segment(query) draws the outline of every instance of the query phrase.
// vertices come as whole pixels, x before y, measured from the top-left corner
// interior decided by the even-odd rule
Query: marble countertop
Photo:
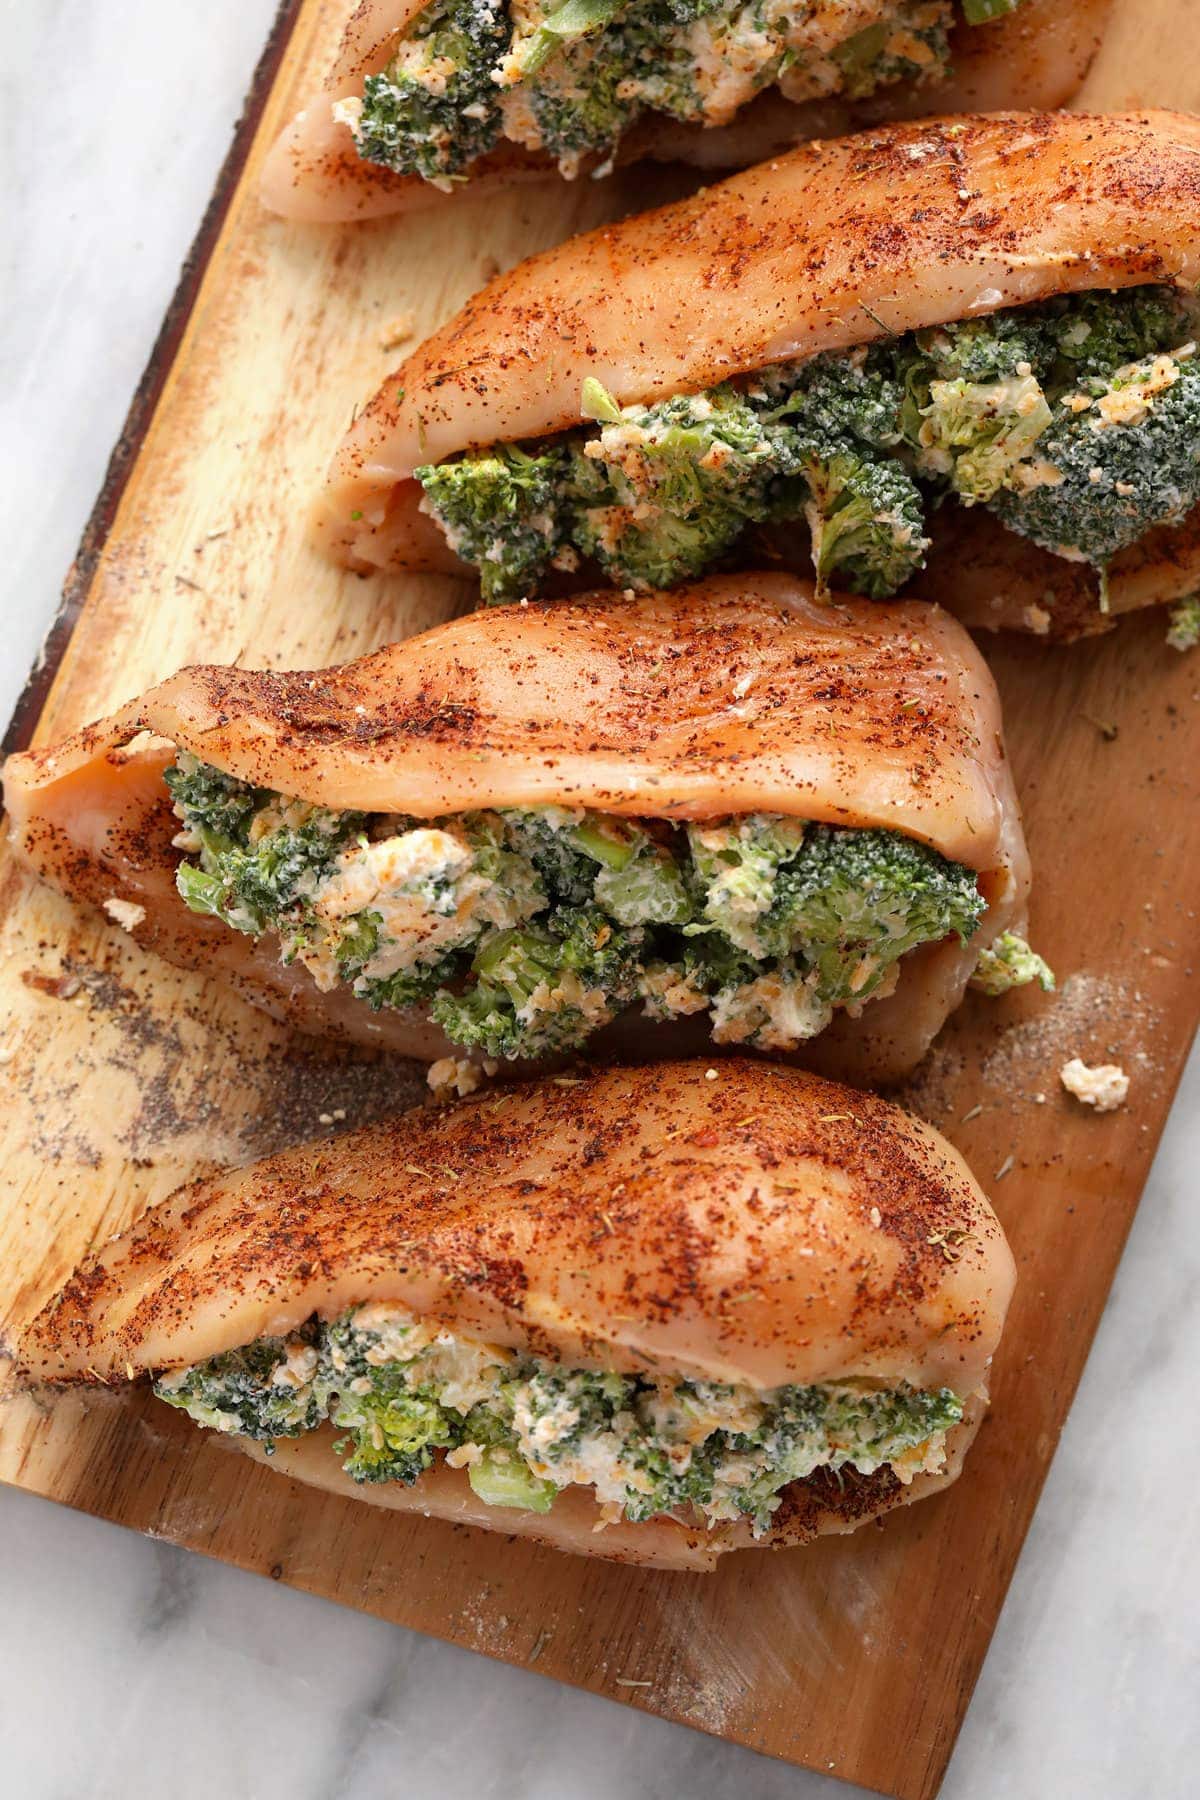
[[[7,1490],[0,1492],[0,1792],[26,1800],[209,1800],[367,1800],[396,1791],[460,1800],[715,1800],[831,1800],[848,1789],[695,1734]],[[209,0],[202,6],[146,6],[139,0],[41,0],[36,8],[8,4],[3,23],[5,313],[0,325],[5,591],[0,657],[0,711],[6,719],[42,635],[222,156],[276,0]],[[1200,1461],[1189,1376],[1200,1354],[1200,1055],[1193,1057],[943,1791],[947,1800],[1183,1798],[1199,1786]],[[44,76],[52,70],[54,131],[46,131]]]

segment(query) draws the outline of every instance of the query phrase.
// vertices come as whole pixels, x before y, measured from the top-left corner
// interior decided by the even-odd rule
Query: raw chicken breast
[[[735,1059],[709,1080],[704,1062],[606,1070],[534,1083],[413,1114],[184,1187],[78,1272],[9,1348],[28,1379],[118,1382],[177,1368],[369,1301],[391,1301],[456,1333],[577,1365],[768,1388],[849,1379],[952,1391],[975,1404],[951,1436],[949,1467],[904,1489],[890,1469],[793,1483],[764,1542],[790,1543],[856,1523],[950,1481],[978,1422],[1016,1271],[997,1218],[957,1152],[931,1127],[879,1099],[801,1073]],[[583,1488],[545,1518],[484,1506],[461,1472],[442,1466],[410,1487],[356,1488],[338,1467],[325,1432],[277,1445],[272,1463],[284,1473],[372,1501],[532,1534],[563,1547],[676,1566],[707,1566],[717,1553],[752,1542],[747,1522],[701,1530],[663,1518],[597,1533],[599,1510]]]
[[[939,112],[998,109],[1016,104],[1050,108],[1062,105],[1077,90],[1098,45],[1112,0],[1023,0],[1017,11],[981,27],[959,23],[952,36],[952,76],[943,82],[890,84],[863,101],[818,100],[792,104],[775,88],[761,94],[728,125],[705,128],[659,115],[644,115],[622,141],[616,160],[623,164],[644,158],[692,163],[709,171],[734,169],[781,152],[807,139],[832,135],[879,121]],[[446,194],[424,179],[365,162],[358,154],[349,126],[335,116],[336,105],[362,97],[364,77],[384,70],[405,27],[423,10],[420,0],[362,0],[350,16],[337,57],[322,90],[283,132],[266,159],[261,178],[263,204],[286,217],[320,224],[360,220],[441,204]],[[521,179],[554,177],[550,157],[505,140],[473,165],[467,193],[487,193]]]
[[[234,977],[255,1001],[311,1032],[340,1034],[431,1058],[449,1049],[421,1013],[372,1011],[343,987],[322,995],[299,965],[281,965],[270,939],[255,940],[186,908],[174,889],[176,820],[161,775],[178,746],[246,781],[332,808],[433,817],[474,808],[560,804],[664,820],[767,811],[840,825],[897,829],[976,871],[989,908],[974,939],[929,945],[905,957],[895,992],[835,1021],[804,1053],[835,1072],[895,1079],[914,1066],[962,994],[982,945],[1023,922],[1031,877],[992,678],[963,630],[940,609],[920,603],[816,602],[811,584],[778,574],[719,577],[670,595],[597,596],[477,612],[344,667],[308,675],[200,667],[182,672],[110,718],[57,745],[10,757],[4,776],[12,836],[24,860],[68,894],[95,904],[122,898],[145,911],[133,935],[182,966],[212,967]],[[595,1040],[674,1052],[708,1042],[698,1018],[662,1027],[630,1013]]]

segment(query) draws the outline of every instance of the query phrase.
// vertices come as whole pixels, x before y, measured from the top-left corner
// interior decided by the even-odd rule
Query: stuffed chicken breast
[[[978,1422],[1014,1279],[1014,1263],[997,1220],[959,1155],[935,1130],[878,1099],[792,1070],[734,1061],[612,1070],[534,1084],[425,1111],[183,1188],[82,1268],[10,1347],[32,1381],[120,1383],[150,1376],[159,1397],[295,1478],[383,1505],[530,1536],[564,1549],[668,1567],[708,1568],[724,1550],[800,1543],[822,1532],[843,1531],[953,1481]]]
[[[682,1040],[796,1051],[820,1035],[827,1066],[888,1077],[916,1063],[971,978],[993,987],[1048,973],[1020,939],[1030,874],[992,680],[963,630],[936,607],[815,601],[810,584],[768,575],[715,580],[676,596],[603,594],[568,603],[484,610],[340,668],[309,675],[190,668],[66,743],[10,758],[4,778],[12,832],[23,859],[71,895],[102,904],[171,960],[231,973],[252,996],[310,1031],[337,1032],[418,1055],[528,1061],[575,1052],[618,1019],[629,1039],[676,1054]]]
[[[475,568],[486,600],[519,598],[590,569],[625,588],[666,587],[764,549],[812,563],[820,583],[883,599],[924,571],[920,591],[978,622],[1073,634],[1128,606],[1185,596],[1200,586],[1200,364],[1195,343],[1200,255],[1200,122],[1171,113],[1111,117],[1012,115],[925,122],[805,147],[683,202],[560,245],[499,277],[409,358],[359,416],[334,460],[316,529],[332,555],[356,568]]]
[[[467,184],[474,189],[556,169],[568,178],[646,156],[732,169],[812,137],[886,117],[1014,105],[1059,106],[1075,91],[1099,41],[1111,0],[750,0],[433,0],[365,0],[354,9],[325,87],[284,133],[266,162],[262,190],[266,205],[287,216],[317,221],[358,219],[411,209]]]

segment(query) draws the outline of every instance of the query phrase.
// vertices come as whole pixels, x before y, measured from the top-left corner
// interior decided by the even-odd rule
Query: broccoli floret
[[[647,892],[654,883],[654,849],[646,832],[636,825],[616,817],[594,812],[575,813],[563,808],[545,807],[530,811],[507,810],[502,816],[513,847],[535,868],[547,898],[577,907],[596,899],[621,923],[639,923],[643,920],[626,920],[609,899],[625,906],[636,887]],[[658,884],[661,904],[666,904],[664,883],[670,885],[670,875],[664,870]],[[641,877],[635,884],[631,865],[637,862]]]
[[[569,905],[582,905],[591,899],[596,872],[596,861],[578,846],[574,833],[580,816],[564,808],[546,807],[528,811],[510,810],[502,815],[508,842],[533,867],[547,896]]]
[[[940,9],[928,24],[929,7],[918,5],[899,12],[899,17],[876,22],[862,29],[830,52],[843,74],[842,94],[851,99],[866,98],[880,86],[902,81],[919,83],[943,72],[949,62],[949,43],[946,28],[947,14]]]
[[[402,1365],[385,1364],[372,1371],[370,1392],[340,1392],[330,1414],[331,1422],[348,1433],[334,1443],[347,1473],[357,1482],[399,1481],[409,1485],[432,1465],[434,1449],[451,1447],[460,1439],[460,1428],[429,1394],[408,1389]]]
[[[496,604],[534,594],[544,573],[564,543],[565,522],[560,509],[566,458],[558,447],[529,452],[509,443],[469,453],[453,461],[416,468],[415,476],[425,490],[424,507],[441,526],[452,549],[466,561],[478,565],[484,601]]]
[[[988,500],[1005,485],[1017,464],[1027,458],[1052,421],[1051,409],[1035,376],[1025,375],[985,384],[963,380],[933,380],[920,431],[919,469],[925,474],[944,477],[966,505]]]
[[[252,852],[235,853],[223,860],[220,874],[240,908],[268,923],[277,919],[299,900],[310,897],[323,877],[328,874],[341,849],[362,829],[363,815],[331,812],[325,808],[296,808],[295,823],[287,823],[263,836]]]
[[[878,449],[892,449],[902,441],[900,417],[905,395],[903,363],[889,347],[873,346],[864,351],[850,354],[822,354],[797,364],[779,365],[757,375],[750,389],[750,397],[766,408],[764,417],[770,422],[795,421],[803,438],[806,424],[818,423],[829,436],[849,438]]]
[[[360,157],[402,173],[416,173],[444,187],[497,142],[501,129],[500,107],[491,71],[509,39],[509,21],[501,0],[435,0],[420,11],[385,72],[366,77],[361,112],[349,119]]]
[[[762,422],[743,394],[726,385],[699,395],[679,395],[653,405],[619,408],[593,379],[586,384],[587,402],[596,410],[602,429],[589,448],[589,458],[603,467],[615,497],[624,504],[655,504],[683,519],[698,515],[709,505],[738,495],[740,512],[747,515],[762,506],[764,487],[777,471],[777,459],[763,431]]]
[[[615,1414],[630,1411],[636,1382],[617,1373],[567,1367],[540,1361],[510,1392],[508,1400],[523,1432],[537,1440],[545,1434],[537,1428],[545,1421],[553,1421],[559,1428],[545,1446],[545,1462],[553,1464],[576,1452],[584,1440],[610,1428]]]
[[[1158,286],[1143,286],[1108,292],[1090,290],[1050,304],[1047,334],[1059,359],[1066,365],[1064,373],[1072,383],[1088,375],[1105,376],[1130,363],[1180,344],[1189,336],[1194,322],[1189,307],[1177,290]]]
[[[951,862],[933,850],[893,831],[811,826],[800,855],[780,869],[773,905],[761,928],[767,942],[790,943],[794,955],[817,976],[817,994],[830,1004],[866,1000],[878,987],[894,962],[913,948],[956,934],[965,941],[974,932],[986,907],[973,870]]]
[[[1120,369],[1107,380],[1089,379],[1058,404],[1053,420],[1039,441],[1035,478],[997,493],[989,505],[1006,525],[1053,553],[1101,566],[1156,525],[1175,521],[1200,499],[1200,365],[1190,356],[1180,360],[1165,355]]]
[[[590,153],[610,153],[638,112],[638,99],[629,89],[629,61],[618,30],[572,41],[551,63],[540,80],[525,90],[542,148],[571,172],[580,157]]]
[[[207,1427],[269,1443],[279,1437],[297,1436],[315,1428],[324,1418],[324,1407],[314,1385],[318,1362],[316,1325],[312,1322],[291,1338],[266,1337],[161,1378],[154,1383],[155,1394]]]
[[[929,363],[929,375],[939,379],[989,382],[1031,372],[1048,390],[1071,384],[1087,374],[1109,374],[1124,364],[1180,343],[1190,332],[1190,310],[1177,291],[1156,285],[1112,291],[1089,291],[1058,297],[1042,304],[1014,308],[917,332],[912,341]]]
[[[1047,370],[1055,355],[1053,335],[1040,307],[1010,309],[917,332],[913,340],[918,350],[928,360],[930,377],[951,381],[989,382],[1014,376],[1028,369],[1039,375]]]
[[[1173,605],[1169,615],[1169,628],[1166,639],[1168,646],[1182,653],[1200,646],[1200,595],[1192,595]]]
[[[609,25],[628,0],[561,0],[539,20],[523,22],[516,31],[502,69],[504,87],[527,80],[567,46],[582,38],[593,36]]]
[[[452,948],[431,961],[415,963],[381,976],[366,976],[362,968],[379,953],[382,919],[378,913],[368,912],[356,917],[337,943],[337,958],[339,977],[352,985],[354,993],[375,1011],[410,1007],[429,999],[442,988],[454,983],[469,968],[470,954],[463,946]]]
[[[577,515],[576,542],[582,553],[597,560],[614,586],[642,591],[669,588],[703,574],[721,560],[740,537],[746,520],[731,509],[712,506],[701,519],[681,520],[661,510],[644,519],[623,506],[590,508]]]
[[[646,107],[685,121],[725,122],[731,111],[778,78],[787,61],[788,18],[753,0],[703,0],[695,5],[680,4],[678,0],[646,0],[628,11],[619,29],[639,99]],[[712,79],[716,60],[726,73],[726,83]]]
[[[536,1476],[521,1456],[512,1449],[502,1446],[486,1450],[468,1466],[468,1479],[472,1489],[487,1505],[515,1507],[539,1513],[551,1511],[559,1490],[555,1483]]]
[[[598,435],[585,445],[577,445],[571,471],[577,509],[574,541],[623,585],[642,587],[668,586],[703,571],[737,540],[749,518],[765,516],[767,487],[777,470],[777,460],[758,417],[742,395],[726,386],[700,396],[678,396],[655,405],[619,409],[596,381],[587,383],[584,402],[603,425]]]
[[[184,825],[214,850],[234,846],[247,847],[250,822],[268,796],[262,791],[201,761],[190,753],[179,750],[174,765],[164,771],[164,780]]]
[[[749,1044],[765,1050],[787,1050],[823,1032],[832,1018],[832,1003],[822,995],[816,975],[791,960],[785,960],[759,970],[749,980],[721,988],[712,1000],[711,1031],[715,1043]]]
[[[624,927],[682,925],[692,917],[692,905],[679,867],[669,850],[647,843],[622,868],[603,868],[595,879],[594,893],[596,901],[608,915]]]
[[[760,925],[773,908],[780,869],[800,853],[807,828],[802,821],[771,815],[748,815],[723,824],[697,823],[688,826],[688,841],[698,902],[707,926],[719,931],[730,943],[753,958],[786,953],[791,945],[764,944]],[[696,925],[696,934],[706,931],[704,926]],[[728,974],[721,985],[728,985]]]
[[[1006,930],[992,944],[981,949],[971,981],[972,986],[993,997],[1036,981],[1044,992],[1055,992],[1056,978],[1046,961],[1031,948],[1027,941],[1015,933]]]
[[[364,815],[351,812],[339,813],[249,787],[184,756],[163,776],[186,826],[200,840],[199,867],[183,862],[177,872],[177,888],[190,910],[215,915],[235,929],[259,935],[299,903],[311,897],[343,848],[364,828]]]
[[[636,938],[611,922],[595,907],[556,907],[543,924],[493,933],[481,946],[470,967],[475,981],[463,994],[439,993],[431,1014],[452,1041],[502,1059],[543,1056],[575,1049],[636,995],[639,969]]]
[[[888,1390],[860,1389],[851,1387],[811,1386],[780,1389],[757,1440],[762,1446],[767,1467],[736,1496],[739,1509],[754,1516],[756,1529],[767,1529],[779,1490],[824,1464],[836,1467],[848,1465],[868,1474],[960,1423],[965,1410],[962,1400],[949,1389],[925,1391],[904,1387]],[[735,1449],[743,1440],[733,1439]]]
[[[892,595],[922,566],[929,541],[924,532],[924,508],[920,491],[902,464],[894,459],[869,459],[863,450],[830,442],[813,443],[803,467],[811,498],[806,510],[812,537],[812,556],[820,590],[836,584],[878,600]]]
[[[351,1478],[360,1482],[399,1481],[410,1485],[432,1464],[434,1448],[451,1447],[462,1441],[463,1416],[440,1404],[434,1387],[422,1381],[415,1350],[398,1358],[387,1353],[376,1331],[360,1321],[357,1309],[322,1327],[316,1392],[324,1414],[347,1433],[334,1446]]]

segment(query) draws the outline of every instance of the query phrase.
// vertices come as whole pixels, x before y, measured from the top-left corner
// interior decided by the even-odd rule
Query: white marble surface
[[[830,1800],[845,1788],[120,1531],[9,1490],[0,1490],[0,1795],[17,1800],[205,1800],[372,1800],[394,1792],[456,1800],[783,1800]],[[143,0],[6,0],[3,10],[4,317],[0,324],[3,585],[0,709],[5,718],[55,605],[56,594],[220,161],[275,0],[218,0],[150,6]],[[1200,1464],[1192,1370],[1200,1354],[1199,1060],[1193,1059],[944,1790],[948,1800],[1180,1800],[1199,1791]]]

